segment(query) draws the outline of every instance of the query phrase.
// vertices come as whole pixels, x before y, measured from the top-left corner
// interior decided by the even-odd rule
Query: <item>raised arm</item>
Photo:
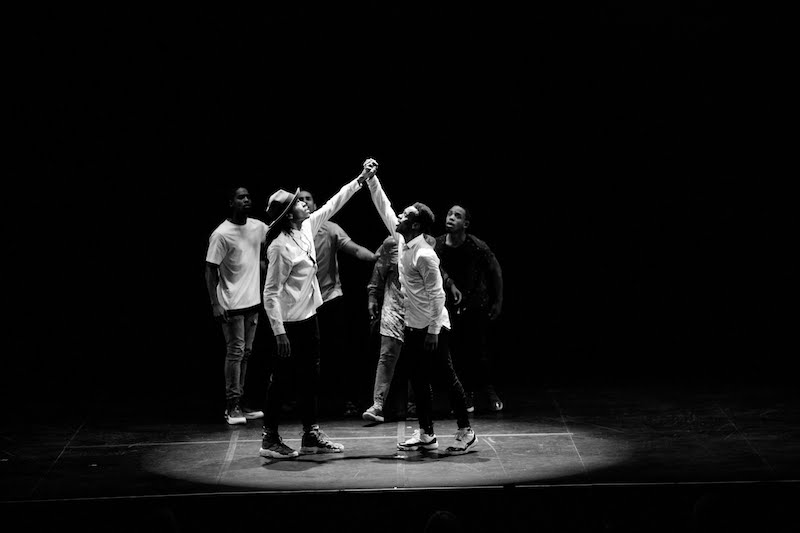
[[[316,235],[322,224],[331,218],[334,214],[338,212],[345,203],[362,187],[363,183],[374,175],[377,169],[377,164],[371,159],[367,159],[363,165],[361,173],[354,179],[343,187],[321,207],[312,213],[308,219],[308,222],[311,226],[311,234]]]
[[[396,214],[392,208],[388,198],[383,190],[379,180],[377,176],[367,181],[373,202],[376,208],[391,236],[397,240],[398,236],[396,229],[398,220]]]

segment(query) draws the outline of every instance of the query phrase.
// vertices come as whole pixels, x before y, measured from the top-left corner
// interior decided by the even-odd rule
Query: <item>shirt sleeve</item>
[[[385,225],[389,231],[390,235],[400,242],[396,233],[397,217],[391,206],[388,198],[382,188],[377,176],[367,181],[371,196],[374,204]]]
[[[336,242],[336,247],[337,251],[340,250],[348,243],[352,240],[346,232],[337,224],[329,221],[329,224],[333,233],[335,234]]]
[[[311,235],[316,235],[323,223],[329,220],[361,187],[357,178],[344,186],[320,208],[313,212],[307,220],[310,225]]]
[[[227,245],[225,239],[217,232],[213,232],[209,239],[209,244],[206,256],[206,261],[216,265],[220,265],[227,254]]]
[[[374,265],[371,277],[367,285],[368,293],[368,297],[370,301],[380,301],[385,287],[387,273],[391,265],[391,258],[387,252],[387,248],[383,243],[379,248],[377,252],[378,257]]]
[[[267,271],[265,283],[263,291],[263,303],[274,335],[285,334],[282,312],[280,304],[279,295],[285,284],[291,271],[292,263],[290,259],[281,253],[280,247],[276,246],[270,246],[267,251],[267,256],[269,264]]]
[[[439,334],[442,327],[443,315],[443,310],[445,303],[445,293],[443,287],[442,277],[439,267],[439,259],[432,247],[420,250],[417,260],[417,266],[422,277],[425,289],[430,302],[430,313],[428,329],[428,333],[435,334]]]
[[[261,236],[261,243],[263,244],[266,240],[268,232],[269,232],[270,226],[265,223],[264,222],[259,220],[260,224]]]

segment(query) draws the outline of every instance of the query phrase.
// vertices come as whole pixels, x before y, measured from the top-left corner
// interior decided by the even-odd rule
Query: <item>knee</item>
[[[245,355],[245,351],[243,345],[236,343],[232,343],[227,346],[227,350],[226,355],[229,360],[241,360]]]

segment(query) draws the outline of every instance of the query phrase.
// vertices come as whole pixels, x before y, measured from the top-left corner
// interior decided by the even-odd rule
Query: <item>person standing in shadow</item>
[[[261,303],[260,283],[261,277],[261,248],[266,238],[269,228],[263,221],[249,217],[253,202],[246,187],[235,187],[229,195],[230,216],[211,233],[206,255],[205,274],[206,286],[214,319],[220,324],[226,344],[226,352],[224,370],[226,407],[224,416],[229,425],[245,424],[248,419],[258,419],[264,416],[263,412],[243,405],[248,361],[252,353]]]
[[[398,252],[396,238],[388,236],[377,251],[378,258],[373,268],[373,272],[368,285],[368,312],[371,321],[379,321],[380,348],[373,389],[373,404],[362,415],[363,419],[370,422],[383,423],[385,419],[384,410],[403,344],[405,330],[403,300],[398,271]],[[416,407],[410,382],[406,379],[406,418],[416,417]],[[425,234],[425,239],[432,247],[435,243],[435,238]]]
[[[375,253],[352,240],[348,234],[335,222],[327,219],[313,237],[317,260],[317,277],[323,301],[317,312],[319,322],[321,342],[321,365],[325,395],[344,416],[358,416],[355,400],[352,396],[358,388],[357,379],[359,372],[357,367],[362,361],[352,337],[347,320],[348,316],[339,269],[338,253],[343,252],[361,261],[374,262],[377,257]],[[298,200],[304,201],[312,214],[318,209],[311,191],[301,189]]]
[[[460,298],[448,298],[447,305],[452,323],[451,345],[456,372],[463,380],[467,395],[468,411],[474,412],[477,394],[485,394],[490,411],[500,411],[505,407],[494,387],[492,347],[489,336],[491,324],[501,315],[503,300],[503,279],[501,267],[490,247],[482,240],[467,232],[471,222],[471,214],[463,205],[455,204],[448,210],[445,221],[446,233],[436,238],[435,250],[441,261],[447,287],[457,286]]]

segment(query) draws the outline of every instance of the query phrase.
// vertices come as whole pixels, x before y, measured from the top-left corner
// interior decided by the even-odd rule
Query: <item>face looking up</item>
[[[466,218],[466,210],[460,206],[456,205],[451,207],[446,216],[445,225],[447,232],[452,233],[460,232],[464,230],[469,226],[469,222]]]

